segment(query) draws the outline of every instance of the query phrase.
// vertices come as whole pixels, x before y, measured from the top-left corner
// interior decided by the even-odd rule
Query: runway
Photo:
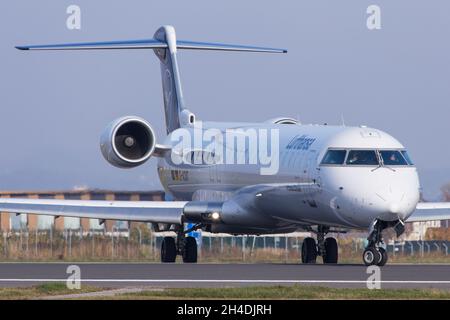
[[[116,288],[123,287],[222,287],[253,285],[312,285],[334,287],[354,287],[367,288],[367,279],[371,274],[367,273],[367,268],[361,265],[329,265],[273,264],[196,264],[122,263],[0,263],[0,287],[7,287],[27,286],[47,282],[66,282],[68,278],[67,267],[71,265],[76,265],[80,267],[81,275],[81,282],[96,286]],[[381,288],[441,288],[450,289],[450,265],[440,265],[392,264],[381,268],[380,277],[374,279],[380,281]]]

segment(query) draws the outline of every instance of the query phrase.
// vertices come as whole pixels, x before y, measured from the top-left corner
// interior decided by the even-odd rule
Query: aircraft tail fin
[[[176,54],[178,49],[195,50],[216,50],[223,51],[277,53],[285,53],[288,51],[283,49],[229,44],[176,40],[175,29],[171,26],[162,26],[156,32],[153,39],[100,42],[71,43],[47,45],[15,46],[20,50],[98,50],[121,49],[152,49],[160,60],[166,123],[167,134],[180,127],[195,121],[195,116],[186,109],[184,104],[180,78]]]

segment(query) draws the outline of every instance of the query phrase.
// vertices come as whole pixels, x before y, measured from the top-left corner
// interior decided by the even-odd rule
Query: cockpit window
[[[346,154],[346,150],[328,150],[322,161],[322,164],[329,165],[340,165],[344,164]]]
[[[375,150],[351,150],[349,153],[346,163],[348,165],[379,165],[379,161],[376,153]]]
[[[401,151],[401,152],[403,156],[406,160],[409,165],[414,165],[414,164],[409,156],[408,152],[405,150]]]
[[[329,149],[326,153],[321,162],[321,165],[329,165],[342,166],[346,165],[377,166],[381,165],[388,166],[412,166],[414,165],[409,156],[406,150],[361,150]]]
[[[381,150],[380,153],[384,165],[389,166],[394,166],[399,165],[404,166],[408,165],[407,161],[405,159],[402,155],[401,152],[394,150]]]

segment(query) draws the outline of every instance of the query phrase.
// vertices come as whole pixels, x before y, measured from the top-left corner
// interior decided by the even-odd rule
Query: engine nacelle
[[[109,124],[101,136],[100,145],[103,156],[110,164],[120,168],[130,168],[138,166],[147,161],[152,155],[154,151],[156,143],[156,138],[153,130],[147,121],[141,118],[132,116],[128,116],[116,120]]]

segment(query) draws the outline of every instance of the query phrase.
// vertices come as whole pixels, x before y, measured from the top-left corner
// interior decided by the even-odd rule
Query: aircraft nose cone
[[[380,218],[387,221],[392,221],[400,219],[405,220],[408,216],[414,210],[416,203],[417,194],[409,190],[389,188],[389,192],[377,193],[376,207],[380,214]]]
[[[397,203],[392,203],[390,206],[389,211],[394,214],[400,213],[399,212],[399,204]]]
[[[407,207],[404,203],[394,202],[389,205],[389,212],[393,217],[404,220],[406,216],[408,208]]]

